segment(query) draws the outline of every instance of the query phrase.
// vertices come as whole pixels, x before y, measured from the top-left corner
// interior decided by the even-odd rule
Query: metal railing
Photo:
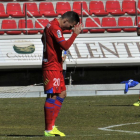
[[[44,28],[44,27],[38,20],[38,19],[33,16],[31,12],[27,10],[27,6],[25,3],[25,28],[11,29],[0,29],[0,31],[26,31],[27,34],[27,31],[38,30],[43,30]],[[137,0],[135,4],[136,10],[136,16],[135,14],[136,18],[136,25],[134,26],[117,26],[113,27],[109,26],[107,27],[103,27],[96,22],[93,17],[88,14],[83,8],[83,3],[81,3],[81,23],[83,23],[83,12],[99,27],[83,27],[82,30],[86,29],[90,29],[88,30],[93,29],[118,29],[122,28],[120,29],[127,28],[137,28],[138,26],[138,14],[137,10],[140,11],[140,9],[138,7],[138,2]],[[27,12],[42,28],[27,28],[27,17],[28,19]]]

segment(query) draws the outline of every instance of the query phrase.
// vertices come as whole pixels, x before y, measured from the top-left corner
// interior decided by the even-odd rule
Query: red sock
[[[59,97],[58,95],[54,103],[54,115],[52,125],[54,126],[55,125],[55,121],[58,115],[61,108],[62,104],[64,100],[64,99]]]
[[[47,98],[44,106],[45,122],[45,130],[50,131],[48,130],[52,130],[52,129],[53,123],[52,125],[54,114],[54,104],[55,100],[50,98]]]

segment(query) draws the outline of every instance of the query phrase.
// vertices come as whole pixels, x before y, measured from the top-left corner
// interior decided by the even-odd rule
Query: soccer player
[[[81,31],[82,26],[83,25],[79,24],[80,20],[78,14],[72,11],[68,11],[61,16],[61,18],[57,19],[56,18],[48,23],[44,30],[44,32],[41,39],[44,47],[43,50],[42,69],[43,73],[44,91],[47,96],[44,107],[45,119],[45,128],[44,135],[47,136],[65,136],[65,134],[59,131],[55,125],[55,121],[61,108],[61,106],[66,96],[66,89],[63,75],[62,70],[62,50],[68,50],[74,41],[77,36]],[[62,31],[65,30],[71,30],[72,28],[73,32],[73,33],[70,38],[66,41],[64,37]]]

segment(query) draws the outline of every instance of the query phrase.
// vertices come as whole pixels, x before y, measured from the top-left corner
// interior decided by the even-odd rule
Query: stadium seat
[[[89,13],[91,14],[93,14],[97,16],[103,15],[102,16],[108,15],[108,12],[106,12],[102,1],[90,1],[89,6]]]
[[[138,23],[139,28],[140,26],[140,17],[137,17],[138,22],[137,20]],[[135,16],[134,25],[137,26],[136,22],[136,18]]]
[[[25,19],[20,19],[18,25],[18,27],[19,29],[26,28],[25,23]],[[26,33],[29,34],[37,34],[39,32],[36,30],[29,30],[26,32],[27,31],[22,31],[25,35]],[[33,23],[31,19],[28,19],[27,22],[27,28],[34,28]]]
[[[0,31],[0,35],[3,35],[4,33],[4,31]],[[2,26],[1,22],[0,25]],[[1,28],[0,27],[0,29],[1,29]]]
[[[128,14],[133,15],[137,14],[136,13],[136,7],[135,9],[136,2],[133,0],[123,0],[122,5],[122,11],[123,11]]]
[[[38,20],[44,27],[48,24],[49,20],[47,19],[38,19]],[[42,28],[40,24],[39,26],[39,24],[36,20],[35,24],[35,28]],[[43,31],[44,30],[38,30],[38,33],[39,31],[42,35]]]
[[[74,1],[73,4],[73,11],[79,14],[80,16],[81,14],[81,2],[83,4],[83,8],[89,15],[88,6],[87,8],[87,3],[84,1]],[[88,15],[84,12],[82,12],[83,16],[87,16]]]
[[[13,1],[15,0],[0,0],[0,1],[7,2]]]
[[[119,17],[118,20],[118,26],[134,26],[133,22],[131,17]],[[122,30],[126,32],[132,32],[136,31],[136,28],[123,28]]]
[[[0,35],[3,35],[4,33],[4,31],[0,31]]]
[[[7,14],[8,14],[13,17],[23,17],[26,15],[21,12],[21,7],[19,3],[8,3],[7,6],[7,10],[6,8]]]
[[[37,4],[34,2],[30,3],[32,2],[28,3],[25,3],[23,5],[23,12],[25,15],[25,4],[27,5],[27,10],[35,17],[41,17],[42,16],[38,11]],[[31,17],[29,13],[26,14],[30,17]]]
[[[102,20],[102,27],[117,27],[117,23],[115,18],[113,17],[103,17]],[[114,28],[112,29],[106,29],[107,32],[121,32],[121,28]]]
[[[100,27],[90,18],[86,18],[85,28],[86,27]],[[90,33],[104,33],[105,29],[89,29]],[[93,18],[101,27],[101,24],[99,18],[95,17],[97,18]]]
[[[55,17],[59,15],[55,13],[54,8],[52,2],[41,2],[39,5],[39,10],[41,15],[43,15],[47,17]]]
[[[9,15],[5,13],[5,9],[3,3],[0,3],[0,18],[5,18],[9,17]]]
[[[117,0],[110,0],[106,1],[106,11],[111,14],[114,15],[122,15],[126,13],[122,11],[120,7],[120,2]]]
[[[139,15],[140,13],[140,0],[138,0],[138,10],[137,11]]]
[[[2,29],[17,29],[17,25],[15,20],[10,20],[4,19],[2,22]],[[21,31],[5,31],[7,34],[12,35],[17,35],[21,34]]]
[[[71,7],[69,2],[57,2],[56,5],[56,13],[59,15],[61,15],[68,11],[71,11]]]

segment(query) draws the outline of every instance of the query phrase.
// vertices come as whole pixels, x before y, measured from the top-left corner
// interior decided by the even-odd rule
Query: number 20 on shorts
[[[60,86],[60,78],[54,78],[53,81],[53,86]]]

